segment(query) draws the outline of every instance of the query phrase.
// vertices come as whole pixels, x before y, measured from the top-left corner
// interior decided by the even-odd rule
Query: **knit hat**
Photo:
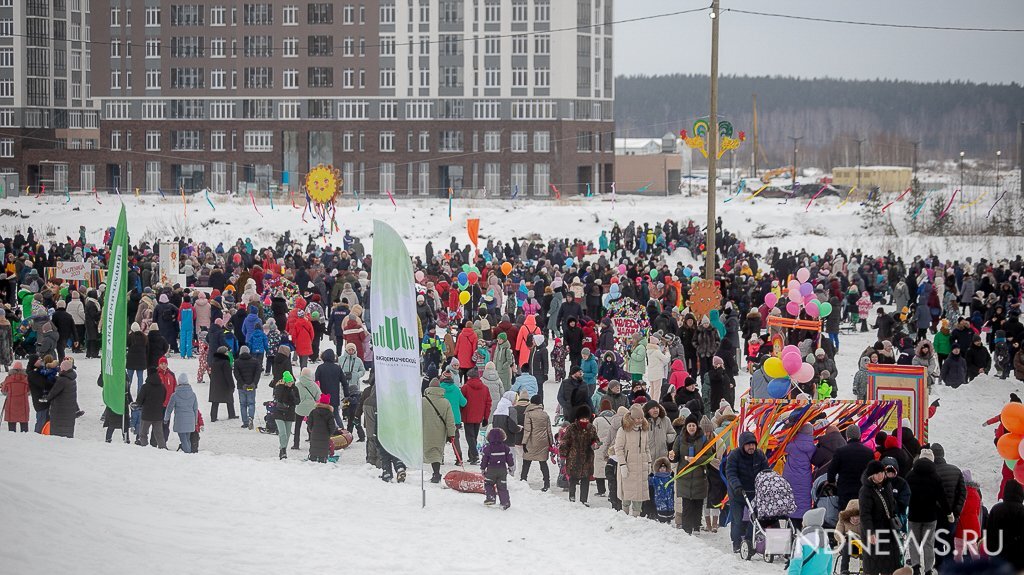
[[[968,469],[964,469],[963,468],[962,473],[965,483],[969,483],[972,482],[972,474],[970,470]]]
[[[291,349],[286,345],[281,344],[283,345],[279,345],[277,352],[280,354],[289,355],[289,357],[291,353]]]
[[[72,370],[74,366],[74,360],[70,357],[66,357],[60,364],[60,372],[66,372]]]
[[[22,370],[24,369],[23,365],[21,361],[14,361],[11,367],[14,370]]]
[[[169,303],[169,299],[167,295],[165,294],[161,294],[158,299],[159,303]]]
[[[860,427],[856,424],[852,424],[845,430],[844,434],[847,440],[854,441],[860,441],[862,434]]]
[[[901,421],[901,427],[911,429],[913,427],[909,418],[903,418]]]
[[[870,476],[875,474],[884,472],[885,466],[881,461],[871,460],[867,465],[865,471],[865,475]]]
[[[155,332],[159,331],[159,326],[155,323],[151,323],[147,331],[150,332]]]
[[[331,403],[331,396],[328,394],[321,394],[318,400],[318,403],[328,405],[332,404]]]
[[[899,465],[897,460],[894,457],[888,456],[880,459],[880,463],[886,468],[892,467],[899,473]]]
[[[141,327],[139,323],[134,321],[131,325],[131,332],[135,333],[136,332],[141,332]]]
[[[297,317],[304,317],[305,315],[305,311],[301,309],[297,311]]]
[[[428,387],[440,387],[440,381],[439,379],[435,377],[430,380]]]
[[[530,403],[536,405],[543,405],[543,399],[541,395],[537,394],[530,398]]]
[[[219,347],[218,347],[216,351],[216,353],[223,354],[227,354],[229,351],[228,347],[223,345]]]
[[[930,461],[934,462],[935,456],[932,450],[928,448],[923,448],[920,452],[918,458],[921,459],[926,459]]]
[[[250,349],[247,345],[242,345],[239,349],[239,354],[246,354],[250,353]]]
[[[724,367],[724,360],[720,357],[716,355],[712,357],[712,363],[714,367]]]
[[[66,307],[66,302],[62,300],[60,300],[56,303],[56,307],[59,309],[65,309]]]
[[[507,341],[507,334],[503,332],[502,332],[498,334],[497,339],[501,341]]]
[[[287,382],[293,382],[295,381],[294,377],[290,371],[287,371],[283,373],[282,377],[282,381]]]

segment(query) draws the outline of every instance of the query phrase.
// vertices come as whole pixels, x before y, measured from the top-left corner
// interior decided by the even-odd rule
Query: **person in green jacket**
[[[462,424],[461,409],[466,406],[468,402],[458,385],[454,381],[451,372],[445,372],[440,381],[440,386],[444,393],[444,396],[450,404],[453,413],[456,430],[462,430]],[[453,443],[453,447],[455,451],[457,462],[461,462],[463,458],[462,456],[461,445],[459,438],[461,434],[457,432]]]
[[[301,370],[299,379],[295,386],[298,392],[300,401],[295,408],[295,419],[296,423],[294,431],[294,439],[292,449],[299,450],[301,430],[303,426],[301,424],[310,414],[315,407],[318,400],[322,393],[320,389],[315,382],[313,372],[311,368],[307,367]]]
[[[939,367],[941,367],[942,363],[951,352],[952,348],[950,337],[950,333],[949,320],[944,318],[940,323],[940,327],[933,339],[932,346],[937,357]]]
[[[499,333],[497,339],[498,340],[492,360],[495,364],[499,377],[502,382],[502,392],[509,391],[511,388],[512,370],[515,362],[512,350],[506,334],[504,333]]]
[[[638,333],[633,335],[633,341],[630,348],[627,369],[631,376],[631,381],[641,381],[646,370],[647,349],[647,338]]]

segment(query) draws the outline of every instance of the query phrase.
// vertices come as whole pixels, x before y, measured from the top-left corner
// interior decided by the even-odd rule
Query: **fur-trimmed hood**
[[[656,459],[652,467],[652,469],[655,473],[659,472],[657,470],[663,465],[671,471],[673,467],[670,461],[667,457],[663,456]]]
[[[497,428],[491,428],[487,433],[486,438],[490,443],[503,442],[506,440],[506,435],[503,429]]]
[[[849,522],[852,517],[856,516],[860,515],[859,499],[851,499],[844,510],[840,511],[839,516],[840,521]]]

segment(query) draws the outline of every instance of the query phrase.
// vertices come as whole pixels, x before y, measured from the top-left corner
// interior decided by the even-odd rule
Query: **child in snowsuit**
[[[555,338],[554,343],[554,347],[551,353],[551,362],[554,367],[555,373],[555,381],[560,382],[566,378],[566,359],[568,356],[568,350],[564,345],[561,338]]]
[[[204,383],[204,376],[209,373],[208,358],[208,345],[206,341],[208,331],[202,328],[197,339],[197,350],[195,355],[198,357],[199,363],[197,377],[197,383]]]
[[[857,312],[856,317],[859,318],[860,324],[860,331],[865,332],[869,331],[867,324],[867,318],[870,314],[872,306],[872,302],[868,291],[863,291],[860,298],[857,301]],[[856,325],[856,318],[854,321]]]
[[[500,501],[502,509],[508,509],[510,505],[507,483],[507,478],[509,474],[514,472],[514,458],[511,450],[505,442],[506,436],[504,431],[498,428],[492,428],[487,434],[488,444],[482,449],[481,467],[485,480],[485,505],[493,505],[495,501],[495,491]]]

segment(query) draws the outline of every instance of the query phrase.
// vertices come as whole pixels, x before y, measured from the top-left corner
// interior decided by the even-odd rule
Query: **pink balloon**
[[[796,276],[797,280],[802,283],[807,282],[810,277],[810,271],[805,267],[801,267],[797,272]]]
[[[801,282],[795,279],[791,279],[788,283],[787,286],[790,291],[795,290],[799,291],[800,286]]]
[[[791,315],[795,317],[799,316],[800,306],[796,301],[790,301],[786,307],[787,312]]]
[[[811,381],[814,376],[814,370],[813,366],[805,362],[804,361],[796,374],[791,377],[799,383],[805,383]]]
[[[787,355],[783,355],[782,362],[784,368],[789,375],[792,376],[797,373],[802,365],[802,360],[799,353],[791,353]]]
[[[800,351],[798,347],[794,345],[788,345],[783,348],[782,353],[783,358],[790,353],[794,353],[800,356]]]
[[[627,268],[625,264],[621,264],[618,266],[618,270],[620,274],[624,274],[627,272]]]
[[[425,276],[423,271],[421,270],[417,270],[414,275],[416,280],[419,281],[423,281],[423,280]]]
[[[773,292],[768,292],[764,297],[764,302],[767,307],[771,308],[775,306],[778,300],[778,296]]]
[[[815,318],[819,317],[819,307],[817,301],[815,300],[806,303],[804,308],[810,317]]]

